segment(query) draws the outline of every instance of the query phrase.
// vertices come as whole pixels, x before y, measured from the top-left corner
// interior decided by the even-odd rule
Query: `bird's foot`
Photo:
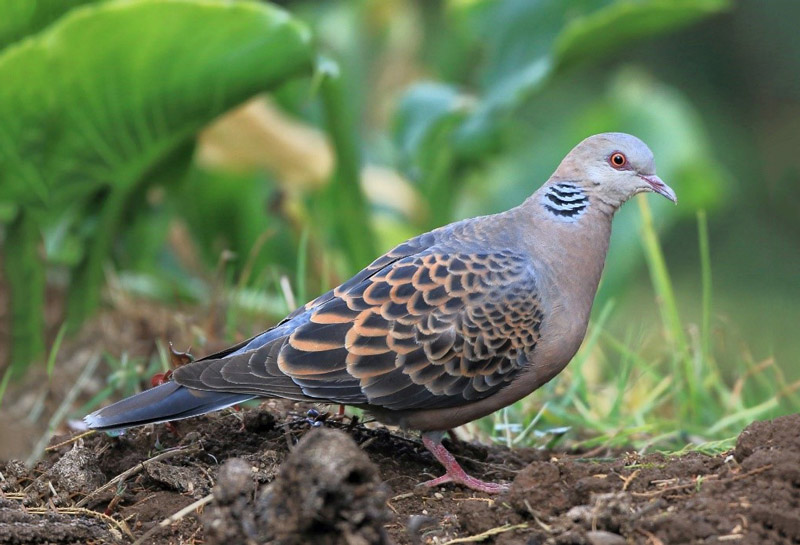
[[[451,482],[456,484],[460,484],[476,491],[492,494],[498,494],[507,491],[510,485],[486,482],[473,477],[467,474],[454,457],[444,446],[441,442],[442,434],[437,432],[426,432],[422,434],[423,444],[445,468],[446,472],[444,475],[432,480],[420,484],[419,486],[432,487]]]
[[[421,483],[417,486],[430,488],[449,483],[459,484],[475,491],[491,494],[499,494],[509,490],[509,485],[497,483],[487,482],[473,477],[462,471],[463,475],[455,476],[447,473],[437,478]]]

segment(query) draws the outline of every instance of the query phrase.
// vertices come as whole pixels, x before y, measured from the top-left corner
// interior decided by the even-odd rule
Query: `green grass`
[[[635,339],[631,333],[623,339],[611,335],[605,327],[614,305],[606,305],[592,322],[582,348],[564,372],[538,392],[477,424],[479,430],[500,443],[543,446],[553,443],[546,430],[556,429],[561,435],[565,426],[571,428],[563,440],[571,446],[588,449],[599,446],[630,447],[643,451],[653,449],[682,452],[690,449],[717,453],[731,448],[741,430],[752,421],[800,410],[799,382],[789,383],[772,358],[756,363],[744,352],[737,361],[726,361],[723,369],[715,359],[712,338],[712,274],[706,215],[700,211],[697,216],[702,303],[700,324],[689,324],[681,317],[671,279],[646,199],[639,197],[641,237],[660,320],[643,338]]]

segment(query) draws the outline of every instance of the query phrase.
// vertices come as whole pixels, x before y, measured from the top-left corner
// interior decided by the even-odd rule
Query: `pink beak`
[[[639,175],[639,177],[648,183],[651,187],[653,191],[665,197],[677,205],[677,197],[673,189],[664,183],[659,177],[654,175],[650,176]]]

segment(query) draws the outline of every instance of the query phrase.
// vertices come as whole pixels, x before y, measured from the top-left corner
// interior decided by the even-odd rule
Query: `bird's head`
[[[587,138],[577,145],[564,159],[554,174],[553,179],[579,183],[592,196],[615,208],[619,206],[633,196],[642,192],[655,192],[677,204],[676,193],[656,175],[654,157],[647,145],[636,137],[623,133],[601,133]]]

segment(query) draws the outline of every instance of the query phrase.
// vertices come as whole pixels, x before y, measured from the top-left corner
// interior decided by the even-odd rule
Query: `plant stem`
[[[112,246],[119,229],[131,192],[124,183],[111,189],[103,203],[100,218],[84,259],[73,272],[67,299],[67,322],[69,330],[75,331],[99,304],[101,291],[104,281],[104,265],[110,257]]]
[[[698,228],[699,248],[701,269],[702,291],[701,346],[703,361],[707,361],[711,357],[710,342],[710,338],[711,334],[710,330],[712,295],[712,278],[710,256],[708,228],[706,214],[704,210],[699,210],[697,214]]]
[[[9,285],[9,292],[11,315],[11,376],[20,376],[30,363],[44,353],[44,336],[45,264],[38,251],[42,240],[38,225],[30,212],[21,208],[12,222],[7,225],[5,251],[5,272]]]
[[[328,222],[338,239],[349,259],[351,268],[361,268],[373,259],[377,251],[368,207],[360,186],[361,162],[359,141],[353,117],[347,110],[342,81],[338,65],[333,61],[323,58],[318,61],[318,70],[323,73],[320,85],[321,98],[324,106],[327,129],[333,145],[336,156],[336,167],[332,181],[325,193],[325,200]]]

